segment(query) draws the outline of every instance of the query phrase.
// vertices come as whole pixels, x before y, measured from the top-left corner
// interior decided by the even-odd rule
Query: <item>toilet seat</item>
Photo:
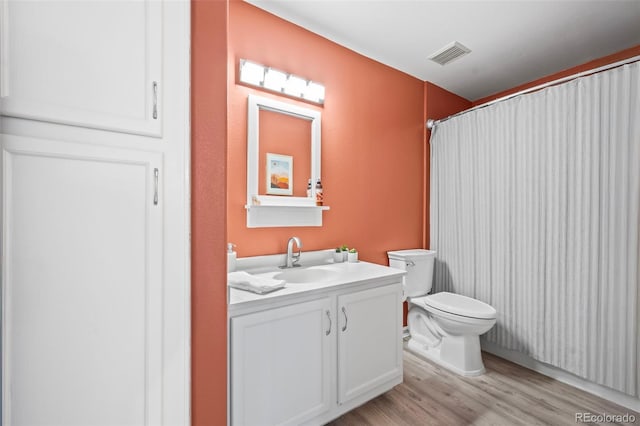
[[[485,303],[475,299],[457,294],[446,292],[441,292],[432,295],[428,295],[414,298],[410,298],[410,302],[425,309],[432,308],[442,312],[469,318],[493,320],[496,319],[496,310],[491,306]]]

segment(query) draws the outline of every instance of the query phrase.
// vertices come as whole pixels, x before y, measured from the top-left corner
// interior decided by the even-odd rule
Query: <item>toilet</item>
[[[481,355],[479,336],[490,330],[496,322],[496,310],[488,304],[466,296],[445,292],[428,295],[432,287],[435,251],[419,249],[388,251],[389,263],[391,267],[408,271],[403,283],[404,295],[409,305],[408,322],[409,334],[408,349],[416,354],[433,361],[463,376],[475,376],[483,374],[485,370]]]

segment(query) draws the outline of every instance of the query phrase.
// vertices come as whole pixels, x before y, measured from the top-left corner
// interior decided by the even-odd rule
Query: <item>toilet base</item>
[[[485,373],[484,365],[482,361],[479,340],[479,336],[445,336],[437,347],[429,348],[410,337],[407,347],[410,351],[418,355],[434,362],[462,376],[478,376]]]

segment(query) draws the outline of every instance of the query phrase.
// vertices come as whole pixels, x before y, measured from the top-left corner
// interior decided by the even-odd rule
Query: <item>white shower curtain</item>
[[[454,117],[437,125],[431,137],[430,248],[436,250],[435,291],[449,291],[477,298],[494,306],[499,314],[496,326],[485,336],[486,340],[563,369],[587,379],[637,397],[640,378],[639,346],[640,180],[640,63],[634,63],[507,100]]]

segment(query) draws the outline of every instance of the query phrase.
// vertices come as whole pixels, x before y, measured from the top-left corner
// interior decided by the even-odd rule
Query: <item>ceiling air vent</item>
[[[471,52],[472,51],[458,42],[454,41],[444,47],[440,49],[436,52],[429,56],[429,59],[441,65],[445,65]]]

